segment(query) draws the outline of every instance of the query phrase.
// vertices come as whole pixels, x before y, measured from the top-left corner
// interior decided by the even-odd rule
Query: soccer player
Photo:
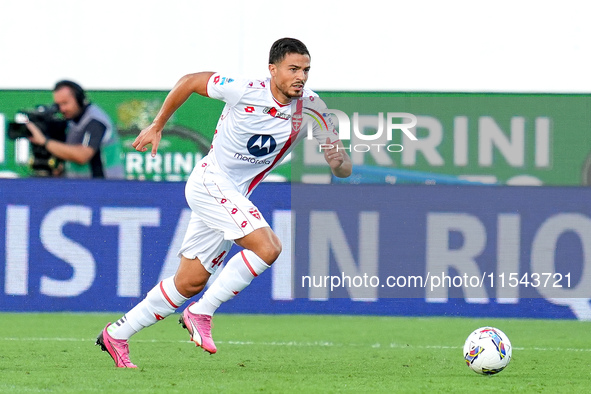
[[[302,126],[304,97],[311,106],[320,102],[315,93],[305,87],[310,67],[310,55],[305,45],[297,39],[284,38],[276,41],[271,48],[269,58],[270,77],[264,81],[234,78],[214,72],[200,72],[182,77],[168,95],[152,124],[140,132],[132,145],[137,151],[146,152],[151,144],[151,155],[156,154],[165,123],[192,93],[223,100],[226,104],[219,119],[210,151],[195,167],[186,184],[185,195],[192,212],[190,222],[179,253],[180,263],[175,275],[164,280],[155,286],[140,303],[113,324],[108,324],[98,336],[97,344],[111,355],[117,367],[136,368],[129,358],[128,339],[134,334],[171,314],[188,300],[203,290],[209,278],[223,262],[233,242],[244,249],[228,261],[217,278],[198,301],[190,304],[181,315],[180,322],[188,331],[193,342],[211,354],[218,351],[211,336],[211,318],[221,304],[231,299],[250,284],[253,279],[264,272],[277,258],[281,251],[281,242],[249,198],[253,190],[306,134],[307,128]],[[323,148],[325,158],[333,174],[338,177],[348,177],[352,170],[352,164],[330,120],[322,127],[314,127],[313,135]]]

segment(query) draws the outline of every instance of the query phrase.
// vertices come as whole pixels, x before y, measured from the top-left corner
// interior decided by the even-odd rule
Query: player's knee
[[[175,279],[175,284],[180,294],[187,298],[193,297],[198,294],[204,289],[206,282],[185,277],[178,277],[178,275]]]
[[[282,251],[282,247],[280,239],[277,236],[270,228],[261,228],[245,237],[235,240],[236,244],[246,249],[250,250],[254,253],[267,264],[270,265],[276,260]]]
[[[271,242],[261,245],[255,253],[266,263],[270,265],[274,263],[281,253],[282,247],[281,243],[278,238],[274,237],[276,238]]]

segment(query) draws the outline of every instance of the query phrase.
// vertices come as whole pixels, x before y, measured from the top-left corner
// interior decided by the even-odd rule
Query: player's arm
[[[326,138],[326,142],[323,146],[324,156],[326,161],[330,167],[332,172],[336,177],[345,178],[351,175],[352,171],[352,163],[341,141],[330,142],[330,138]]]
[[[166,123],[174,113],[189,97],[193,92],[207,97],[207,83],[213,72],[198,72],[200,73],[189,74],[182,77],[168,94],[161,108],[150,126],[142,130],[132,145],[137,151],[144,152],[148,150],[147,145],[152,144],[152,156],[156,155],[157,150],[161,137],[162,131]]]

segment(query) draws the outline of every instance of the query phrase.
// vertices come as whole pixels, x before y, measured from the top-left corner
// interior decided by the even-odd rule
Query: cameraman
[[[107,114],[96,105],[89,102],[86,98],[84,90],[77,84],[71,81],[64,80],[57,82],[53,90],[54,103],[58,106],[59,110],[68,121],[67,133],[65,142],[47,138],[39,128],[32,122],[28,122],[26,125],[32,135],[28,139],[34,144],[42,146],[50,153],[56,157],[66,161],[66,177],[71,178],[96,178],[119,179],[124,178],[120,144],[117,131]]]

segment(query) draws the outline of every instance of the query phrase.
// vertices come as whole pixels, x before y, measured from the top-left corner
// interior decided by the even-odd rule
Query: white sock
[[[147,296],[143,300],[116,322],[109,326],[108,331],[109,335],[116,339],[129,339],[132,335],[166,317],[170,315],[188,299],[181,295],[174,284],[174,276],[165,279],[148,292]]]
[[[228,262],[218,277],[203,295],[198,302],[190,306],[190,312],[197,314],[203,314],[212,316],[222,303],[231,299],[250,284],[254,278],[270,267],[263,260],[250,250],[245,249],[232,257]]]

